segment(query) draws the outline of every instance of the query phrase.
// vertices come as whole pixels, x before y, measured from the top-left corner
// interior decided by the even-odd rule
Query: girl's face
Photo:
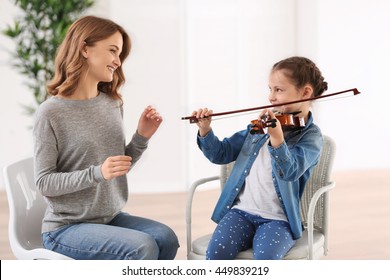
[[[94,46],[88,46],[84,48],[83,53],[84,57],[86,57],[89,68],[88,71],[87,78],[92,80],[96,82],[111,82],[115,71],[121,64],[120,58],[119,56],[122,50],[123,44],[123,39],[121,33],[117,32],[106,39],[96,42]]]
[[[286,76],[283,70],[277,70],[271,72],[269,79],[269,90],[270,88],[269,99],[270,103],[274,105],[303,99],[310,98],[313,89],[309,86],[305,86],[301,89],[297,89],[295,85]],[[279,112],[283,113],[306,112],[308,106],[308,102],[301,103],[297,103],[288,105],[278,106],[273,107]]]

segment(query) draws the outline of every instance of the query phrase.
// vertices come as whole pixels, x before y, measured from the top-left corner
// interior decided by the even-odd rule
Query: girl
[[[48,90],[52,97],[42,103],[37,112],[34,128],[34,157],[36,184],[38,189],[46,199],[48,206],[43,220],[42,229],[43,244],[47,248],[75,259],[174,259],[179,245],[175,233],[168,227],[158,222],[130,215],[121,211],[128,199],[128,191],[126,174],[139,159],[147,147],[148,142],[160,125],[163,119],[155,109],[149,106],[144,110],[138,122],[138,127],[130,142],[126,146],[122,124],[123,110],[121,97],[118,90],[125,80],[121,65],[129,54],[131,45],[129,37],[123,28],[110,20],[91,16],[87,16],[74,22],[69,29],[63,42],[59,48],[55,63],[55,76],[48,86]]]
[[[260,113],[259,120],[267,115],[277,126],[267,128],[267,134],[250,134],[251,126],[246,129],[220,141],[214,134],[210,126],[212,110],[206,108],[195,111],[191,114],[199,119],[197,142],[204,155],[212,162],[218,164],[225,164],[236,161],[215,208],[212,218],[218,224],[209,243],[206,255],[206,259],[234,259],[239,252],[253,247],[254,259],[282,259],[302,233],[302,225],[299,211],[301,198],[304,188],[313,168],[318,162],[322,146],[322,135],[320,129],[314,124],[309,101],[279,107],[278,104],[299,100],[321,95],[327,88],[327,84],[315,64],[309,59],[302,57],[291,57],[277,63],[273,66],[269,78],[269,100],[276,110],[282,113],[300,112],[296,115],[304,118],[306,124],[304,128],[292,131],[284,131],[272,110],[265,110]]]

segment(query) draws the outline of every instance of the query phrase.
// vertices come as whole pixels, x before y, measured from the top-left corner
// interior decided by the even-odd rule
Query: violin
[[[276,127],[277,119],[280,123],[284,131],[289,131],[305,127],[305,122],[303,117],[296,116],[301,112],[296,112],[292,113],[276,113],[275,115],[276,119],[270,119],[269,115],[263,115],[260,119],[252,120],[251,123],[251,129],[250,134],[264,134],[266,128],[270,127],[272,128]]]
[[[206,117],[219,116],[240,113],[251,111],[260,110],[268,108],[272,108],[278,106],[282,106],[287,105],[304,102],[329,97],[342,94],[349,92],[353,92],[353,95],[361,94],[356,87],[352,89],[350,89],[334,93],[304,99],[283,103],[276,104],[257,107],[224,112],[211,114]],[[285,129],[291,129],[299,127],[304,127],[304,122],[303,118],[295,116],[297,113],[288,114],[278,114],[277,118]],[[251,122],[254,127],[254,131],[263,131],[268,125],[272,125],[273,120],[254,120]],[[189,120],[190,123],[196,123],[200,120],[195,116],[188,116],[180,118],[183,120]],[[273,124],[276,125],[276,122]]]

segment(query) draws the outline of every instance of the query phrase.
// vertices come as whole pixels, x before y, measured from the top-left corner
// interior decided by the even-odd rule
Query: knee
[[[159,255],[159,248],[155,240],[151,237],[145,237],[137,248],[133,250],[128,254],[127,253],[127,258],[133,260],[157,260]]]
[[[179,243],[178,238],[174,231],[172,229],[168,228],[167,229],[165,236],[166,234],[166,246],[168,246],[173,247],[177,249],[179,247]]]
[[[165,227],[159,231],[158,237],[156,241],[160,248],[160,252],[159,257],[158,259],[163,260],[173,260],[175,257],[180,246],[179,243],[178,238],[172,229],[168,227]]]

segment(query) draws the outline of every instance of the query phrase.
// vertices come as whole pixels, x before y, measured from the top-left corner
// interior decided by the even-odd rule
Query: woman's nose
[[[121,66],[121,60],[119,56],[118,56],[114,59],[114,63],[117,67]]]

